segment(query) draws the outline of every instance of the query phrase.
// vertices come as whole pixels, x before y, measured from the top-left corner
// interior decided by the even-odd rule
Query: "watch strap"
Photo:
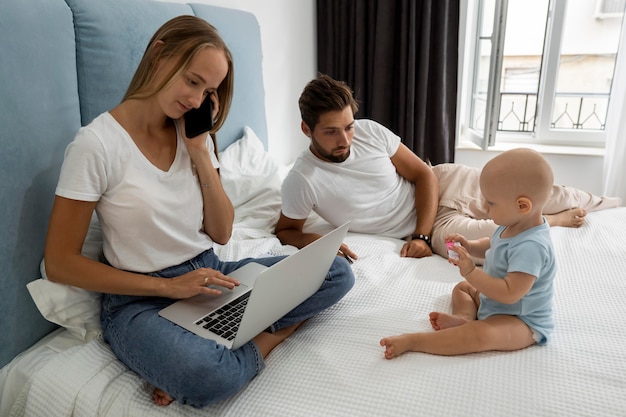
[[[431,246],[431,240],[430,236],[422,234],[411,234],[410,239],[413,240],[421,240],[425,241],[428,245],[429,246]]]

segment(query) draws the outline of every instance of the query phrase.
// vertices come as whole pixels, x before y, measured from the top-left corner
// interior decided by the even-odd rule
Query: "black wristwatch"
[[[417,239],[425,241],[428,245],[430,248],[431,246],[431,240],[430,236],[422,234],[411,234],[410,238],[411,240],[415,240]]]

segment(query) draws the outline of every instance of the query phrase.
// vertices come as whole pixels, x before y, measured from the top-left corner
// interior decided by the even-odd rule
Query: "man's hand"
[[[407,242],[403,246],[401,250],[401,257],[407,257],[420,258],[430,256],[432,256],[432,250],[430,246],[423,240],[419,239],[415,239]]]

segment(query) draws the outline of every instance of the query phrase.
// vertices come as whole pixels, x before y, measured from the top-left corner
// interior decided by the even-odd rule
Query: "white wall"
[[[603,184],[602,179],[604,158],[600,155],[583,155],[569,154],[567,155],[536,149],[542,153],[553,169],[556,184],[572,186],[598,195],[602,195]],[[464,149],[457,149],[455,156],[455,163],[463,164],[480,168],[490,159],[500,152],[496,151],[488,151]]]

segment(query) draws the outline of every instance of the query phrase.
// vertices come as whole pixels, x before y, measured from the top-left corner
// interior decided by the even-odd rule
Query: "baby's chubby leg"
[[[432,328],[435,330],[443,330],[449,328],[458,326],[467,323],[469,320],[464,317],[446,313],[440,312],[432,312],[429,314],[429,318]]]
[[[406,334],[384,338],[380,341],[380,345],[386,348],[384,354],[386,359],[392,359],[406,352],[410,351],[449,356],[488,351],[510,351],[522,349],[535,343],[531,329],[525,323],[515,316],[498,315],[487,318],[489,319],[469,321],[461,325],[433,332],[429,332]]]
[[[379,344],[385,348],[384,355],[386,359],[391,359],[409,351],[418,351],[419,341],[414,339],[419,339],[420,333],[408,333],[400,335],[386,337],[380,340]]]
[[[454,288],[452,292],[452,314],[440,312],[430,312],[429,317],[430,323],[434,330],[439,331],[464,325],[469,322],[475,320],[479,304],[479,294],[477,290],[466,281],[460,281]],[[381,346],[385,346],[385,358],[390,359],[408,351],[422,351],[423,334],[419,333],[409,333],[400,335],[383,338],[380,342]]]
[[[478,308],[480,304],[479,292],[470,284],[466,281],[460,281],[454,288],[452,292],[452,314],[440,312],[430,312],[429,317],[430,323],[434,330],[441,330],[462,325],[468,322],[476,319]]]

